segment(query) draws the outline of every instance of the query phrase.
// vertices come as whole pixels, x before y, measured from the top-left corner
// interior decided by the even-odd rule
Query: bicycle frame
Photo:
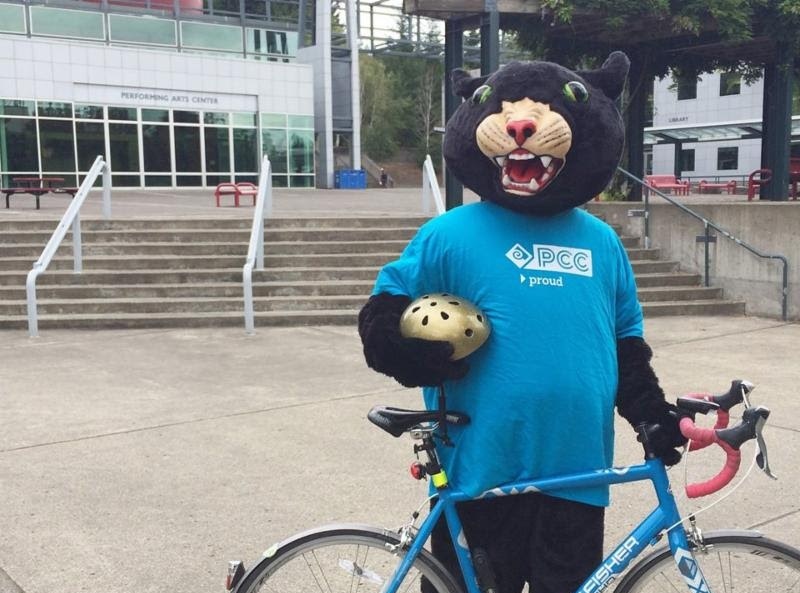
[[[576,593],[600,593],[647,547],[653,543],[662,531],[668,530],[668,543],[679,570],[692,593],[708,593],[708,586],[692,554],[663,463],[659,460],[653,459],[638,465],[562,475],[549,478],[520,481],[506,484],[483,493],[478,498],[509,496],[532,492],[549,493],[564,488],[619,484],[647,480],[652,481],[659,505],[621,541],[577,590]],[[407,553],[382,593],[396,593],[413,562],[429,538],[436,523],[444,513],[467,589],[467,593],[481,593],[461,521],[456,510],[456,504],[474,498],[448,486],[438,490],[438,501],[422,523]]]

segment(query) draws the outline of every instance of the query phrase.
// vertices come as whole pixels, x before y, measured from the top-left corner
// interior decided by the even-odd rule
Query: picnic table
[[[5,194],[6,209],[10,208],[10,195],[28,194],[35,198],[35,206],[38,211],[40,208],[40,197],[47,193],[69,193],[73,198],[79,188],[75,187],[63,187],[64,177],[12,177],[13,187],[7,188],[0,188],[0,193]]]

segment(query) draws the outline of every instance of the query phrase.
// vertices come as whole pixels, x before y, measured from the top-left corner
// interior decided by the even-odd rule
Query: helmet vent
[[[460,305],[460,302],[456,301],[449,301],[450,306],[451,305],[458,306]]]
[[[447,320],[449,319],[449,315],[446,312],[442,311],[441,310],[440,314],[443,320]]]
[[[417,306],[412,309],[412,313],[416,313],[421,307]]]
[[[431,307],[434,307],[438,305],[437,301],[432,301],[430,304]]]
[[[483,323],[483,319],[482,315],[478,314],[477,316],[476,314],[476,319],[481,323]]]
[[[468,337],[472,337],[473,333],[474,333],[472,329],[466,329],[465,331],[465,335]]]
[[[429,320],[427,315],[425,316],[424,316],[421,322],[422,325],[425,326],[427,325]]]

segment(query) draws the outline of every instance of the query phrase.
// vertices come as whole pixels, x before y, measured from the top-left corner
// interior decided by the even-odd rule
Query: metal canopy
[[[734,122],[723,122],[711,125],[699,125],[680,127],[662,126],[644,128],[644,144],[670,144],[696,142],[724,141],[748,139],[760,139],[763,134],[762,121],[738,121]],[[794,116],[792,120],[791,135],[793,139],[800,139],[800,116]]]

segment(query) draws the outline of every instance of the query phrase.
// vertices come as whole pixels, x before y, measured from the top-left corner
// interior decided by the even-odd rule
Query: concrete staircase
[[[178,219],[82,221],[83,273],[73,274],[71,234],[37,284],[40,329],[65,328],[115,328],[244,326],[242,274],[251,222],[245,219]],[[265,238],[265,271],[254,271],[255,326],[355,325],[359,309],[369,295],[378,267],[397,256],[424,219],[418,218],[355,218],[275,219],[268,221]],[[744,314],[744,303],[723,300],[721,289],[701,287],[699,275],[679,272],[678,263],[658,260],[658,249],[640,249],[636,238],[622,237],[632,261],[646,315],[704,314]],[[23,329],[27,327],[25,277],[57,224],[53,221],[0,221],[0,329]]]

